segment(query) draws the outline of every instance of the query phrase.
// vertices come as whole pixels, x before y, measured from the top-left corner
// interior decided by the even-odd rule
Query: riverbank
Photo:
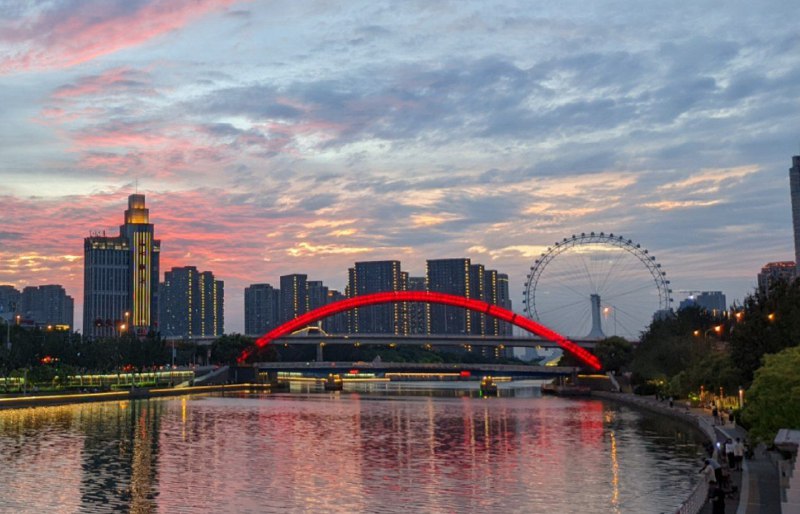
[[[753,458],[744,459],[741,471],[729,469],[731,484],[737,488],[737,493],[726,499],[726,512],[740,514],[781,514],[779,482],[777,471],[769,453],[762,446],[754,450]],[[699,408],[690,408],[678,401],[672,408],[666,401],[659,401],[649,396],[639,396],[631,394],[595,391],[592,396],[628,405],[673,418],[679,419],[696,428],[711,442],[724,444],[726,438],[747,440],[747,432],[741,426],[727,425],[715,425],[711,413]],[[711,505],[706,503],[707,493],[707,484],[700,479],[691,496],[676,510],[677,514],[699,513],[711,513]]]
[[[36,395],[28,395],[12,397],[0,398],[0,410],[6,409],[94,402],[111,401],[120,401],[186,395],[203,393],[226,392],[270,391],[270,384],[220,384],[222,385],[194,386],[175,388],[133,388],[129,390],[96,392]]]

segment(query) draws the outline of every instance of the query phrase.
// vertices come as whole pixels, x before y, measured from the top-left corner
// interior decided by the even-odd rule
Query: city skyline
[[[1,184],[0,283],[18,287],[60,283],[75,300],[77,320],[84,304],[82,241],[93,231],[114,232],[129,194],[144,193],[162,245],[161,268],[197,266],[226,281],[226,330],[243,332],[244,287],[298,272],[343,292],[349,267],[356,261],[400,260],[411,275],[422,275],[427,259],[466,257],[508,274],[515,310],[520,311],[524,277],[536,257],[553,242],[578,232],[606,231],[632,238],[658,256],[675,290],[720,290],[732,304],[754,290],[759,269],[769,262],[790,260],[794,254],[788,171],[800,149],[795,123],[800,89],[800,39],[785,21],[793,16],[792,2],[730,3],[723,7],[644,5],[621,2],[532,6],[527,2],[435,4],[348,3],[346,7],[313,3],[258,3],[227,0],[175,1],[169,8],[144,0],[133,2],[75,2],[0,6],[0,73],[3,77],[0,134]]]

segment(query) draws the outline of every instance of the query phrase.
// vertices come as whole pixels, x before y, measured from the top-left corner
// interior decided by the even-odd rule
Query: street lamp
[[[603,310],[603,314],[607,317],[610,311],[613,315],[614,327],[614,334],[616,337],[617,333],[617,326],[616,309],[613,305],[611,306],[605,306]]]
[[[721,334],[722,330],[722,325],[717,325],[708,329],[703,332],[703,340],[705,341],[707,338],[708,334],[712,331],[716,332],[717,334]],[[700,330],[694,330],[692,335],[699,337],[700,335]]]
[[[767,319],[771,322],[775,320],[775,313],[770,313],[767,315]]]

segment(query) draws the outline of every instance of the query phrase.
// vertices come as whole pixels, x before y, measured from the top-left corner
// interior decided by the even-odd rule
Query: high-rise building
[[[796,276],[800,276],[800,156],[792,156],[792,166],[789,171],[790,179],[790,192],[792,207],[792,212],[795,254],[795,264],[797,269]]]
[[[322,319],[322,327],[324,331],[330,334],[344,334],[348,332],[348,319],[346,311],[326,318]],[[341,293],[340,291],[328,289],[326,305],[328,304],[343,300],[347,297]]]
[[[405,287],[404,280],[407,280],[407,275],[402,273],[400,261],[370,261],[366,262],[356,262],[354,267],[348,270],[348,290],[350,297],[355,297],[375,293],[393,291],[402,291]],[[350,333],[375,334],[407,334],[407,326],[406,305],[398,303],[378,305],[353,309],[350,316]]]
[[[74,325],[74,302],[72,297],[67,295],[65,289],[60,285],[26,286],[21,293],[17,311],[25,318],[40,326],[70,327],[66,330],[72,329]]]
[[[307,275],[303,274],[292,274],[280,276],[281,319],[281,323],[291,320],[309,311]]]
[[[509,278],[507,274],[503,273],[497,273],[497,292],[496,305],[504,308],[508,310],[513,310],[512,302],[509,290]],[[498,320],[498,327],[496,335],[512,335],[513,331],[512,332],[513,325],[507,322]]]
[[[280,290],[274,288],[269,284],[253,284],[245,289],[244,301],[245,303],[245,334],[249,335],[258,336],[262,335],[276,327],[280,324],[281,309],[280,306]]]
[[[21,292],[12,285],[0,285],[0,317],[7,319],[11,319],[15,314],[19,312],[19,301],[20,303]]]
[[[324,285],[322,281],[307,281],[307,290],[309,310],[313,310],[327,304],[328,302],[328,288]]]
[[[145,206],[145,195],[135,194],[129,196],[123,224],[117,237],[94,234],[84,240],[84,303],[83,326],[84,334],[89,337],[112,336],[119,333],[121,324],[141,335],[158,328],[158,296],[160,241],[154,238],[154,226],[149,221],[149,211]]]
[[[758,275],[758,289],[764,294],[768,293],[772,285],[779,281],[790,282],[797,277],[797,270],[796,263],[792,261],[783,261],[779,262],[773,262],[766,264]]]
[[[712,314],[716,315],[726,311],[726,296],[721,291],[693,291],[686,299],[680,302],[679,310],[688,307],[694,306],[707,311]]]
[[[224,282],[215,279],[212,272],[200,272],[193,265],[184,267],[175,267],[165,273],[164,281],[160,286],[160,326],[162,335],[170,337],[210,337],[219,336],[224,333]]]
[[[418,302],[408,303],[408,333],[414,335],[427,334],[427,304]],[[426,277],[408,277],[407,290],[412,291],[426,291]]]
[[[456,259],[446,259],[428,260],[426,265],[427,291],[437,292],[460,296],[469,297],[472,290],[470,283],[470,258],[458,258]],[[428,334],[472,334],[471,318],[463,308],[434,304],[428,304],[428,321],[429,325]]]
[[[486,270],[483,264],[471,264],[469,282],[470,287],[469,298],[492,303],[487,300],[487,295],[485,279]],[[469,311],[465,314],[470,317],[471,334],[484,336],[491,333],[490,327],[491,323],[491,316],[487,317],[485,314],[475,311]]]

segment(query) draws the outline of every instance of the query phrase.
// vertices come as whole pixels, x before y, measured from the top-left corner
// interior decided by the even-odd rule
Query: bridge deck
[[[252,365],[263,372],[275,372],[282,371],[318,373],[346,373],[352,370],[382,374],[388,372],[415,372],[448,373],[466,371],[477,374],[520,376],[552,377],[570,375],[578,371],[575,367],[541,366],[486,364],[440,363],[373,362],[263,362]]]

